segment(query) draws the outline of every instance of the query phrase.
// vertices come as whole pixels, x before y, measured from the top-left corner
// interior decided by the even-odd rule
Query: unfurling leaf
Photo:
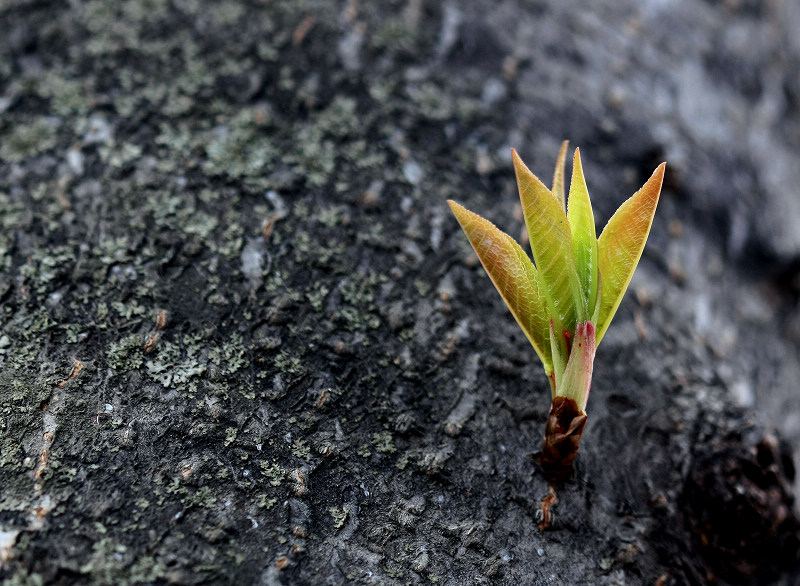
[[[512,154],[523,211],[535,264],[542,282],[549,312],[559,333],[573,331],[579,317],[587,314],[586,303],[583,298],[577,272],[571,232],[566,213],[554,195],[525,165],[512,148]]]
[[[598,241],[599,257],[599,270],[602,277],[602,303],[597,326],[597,344],[599,344],[620,303],[629,284],[640,258],[650,231],[663,180],[666,163],[661,163],[644,186],[620,206],[608,222]]]
[[[549,319],[546,314],[546,306],[537,271],[530,259],[515,240],[495,227],[492,223],[452,201],[447,201],[473,247],[484,268],[513,315],[539,356],[548,375],[553,371],[549,339]]]
[[[573,170],[568,203],[568,219],[572,233],[572,237],[576,260],[576,266],[583,297],[588,302],[587,313],[578,316],[578,321],[584,321],[590,318],[594,312],[598,289],[598,245],[593,214],[588,191],[583,173],[579,149],[575,149]]]
[[[552,193],[560,203],[562,208],[566,211],[566,202],[564,188],[564,171],[567,149],[569,142],[565,140],[562,143],[558,156],[555,169],[553,181]]]

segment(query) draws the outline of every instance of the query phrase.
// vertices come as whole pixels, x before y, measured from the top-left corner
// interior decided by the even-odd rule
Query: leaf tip
[[[651,176],[637,193],[656,202],[659,200],[665,175],[666,162],[662,162],[653,172]]]
[[[470,212],[466,208],[454,200],[448,199],[447,202],[451,210],[456,217],[460,221],[461,217],[467,212]]]
[[[520,165],[524,167],[524,163],[522,162],[521,158],[515,148],[511,148],[512,159],[515,170],[518,169]]]
[[[656,169],[653,174],[653,177],[658,177],[659,181],[660,184],[661,182],[662,184],[665,173],[666,165],[667,165],[666,161],[658,165]]]
[[[582,177],[583,175],[581,156],[579,147],[576,147],[574,152],[573,161],[573,177],[577,176]]]

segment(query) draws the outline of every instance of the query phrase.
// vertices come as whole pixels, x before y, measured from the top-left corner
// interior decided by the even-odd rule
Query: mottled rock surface
[[[800,4],[788,1],[594,1],[520,1],[197,0],[69,1],[0,0],[0,578],[3,584],[659,584],[796,584],[799,578],[795,467],[800,439],[798,396],[800,213]],[[534,172],[548,180],[562,138],[580,147],[599,226],[666,159],[669,172],[651,236],[632,286],[596,356],[595,377],[575,478],[559,490],[549,529],[539,532],[539,507],[549,488],[531,455],[541,444],[550,390],[533,352],[479,266],[444,201],[453,197],[518,238],[523,232],[508,149],[515,146]]]

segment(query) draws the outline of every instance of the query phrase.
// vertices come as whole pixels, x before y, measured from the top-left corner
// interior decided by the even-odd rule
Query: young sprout
[[[595,353],[625,293],[642,253],[652,222],[659,197],[666,163],[659,165],[645,185],[619,207],[597,239],[593,214],[578,148],[575,152],[568,201],[564,194],[564,166],[568,143],[564,141],[557,160],[552,189],[548,189],[525,165],[512,148],[512,154],[523,212],[533,255],[533,262],[516,241],[485,219],[452,201],[448,203],[495,286],[541,360],[550,383],[552,402],[546,425],[540,463],[549,480],[560,480],[570,475],[587,418],[585,411],[590,389]]]

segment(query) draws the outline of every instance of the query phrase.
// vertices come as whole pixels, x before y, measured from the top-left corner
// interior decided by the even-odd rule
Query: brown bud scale
[[[586,424],[587,416],[579,410],[576,402],[571,398],[556,396],[552,402],[546,425],[540,463],[549,481],[557,482],[568,478],[572,473],[574,460],[577,454],[580,440]]]

